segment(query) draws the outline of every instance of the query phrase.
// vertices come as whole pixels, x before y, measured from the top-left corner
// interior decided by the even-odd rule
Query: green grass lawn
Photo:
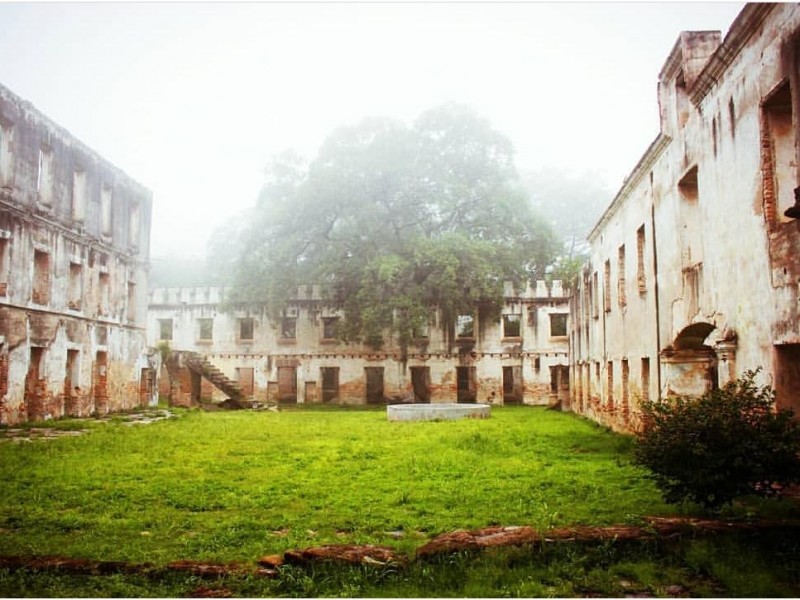
[[[179,558],[252,561],[262,555],[324,543],[381,543],[409,551],[436,534],[459,528],[523,524],[544,527],[563,524],[605,524],[634,521],[638,516],[671,513],[642,471],[630,464],[630,439],[614,435],[571,415],[529,407],[494,408],[491,419],[411,423],[387,422],[384,410],[288,410],[277,413],[180,411],[179,418],[133,427],[112,421],[79,438],[0,444],[0,544],[2,553],[62,554],[95,559],[164,562]]]
[[[494,407],[490,419],[449,422],[389,423],[383,410],[300,409],[277,412],[225,412],[177,411],[178,417],[146,425],[125,425],[121,419],[91,426],[91,432],[81,437],[0,443],[0,554],[54,554],[72,557],[162,564],[175,559],[254,562],[259,556],[326,543],[379,543],[410,553],[436,534],[462,528],[522,524],[543,528],[561,525],[631,523],[643,516],[677,514],[679,508],[665,505],[644,471],[631,464],[632,439],[609,432],[576,416],[530,407]],[[468,561],[418,565],[403,573],[377,574],[346,568],[310,573],[291,568],[267,589],[243,580],[234,586],[242,595],[581,595],[580,581],[608,596],[623,590],[602,578],[609,565],[570,554],[551,563],[521,551],[508,551],[511,558],[486,557]],[[0,595],[26,589],[34,595],[177,595],[189,592],[192,582],[138,582],[137,577],[96,577],[0,572]],[[635,553],[644,563],[631,562],[652,589],[670,583],[670,575],[646,552]],[[620,555],[614,564],[628,565],[632,557]],[[742,595],[741,588],[721,588],[731,594]],[[788,564],[798,565],[792,552]],[[548,576],[561,582],[547,585]]]

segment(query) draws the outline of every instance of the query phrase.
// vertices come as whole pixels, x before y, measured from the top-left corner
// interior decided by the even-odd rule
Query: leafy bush
[[[643,403],[644,426],[637,438],[634,460],[652,471],[652,476],[667,502],[677,503],[687,499],[714,511],[737,497],[748,494],[772,496],[788,483],[800,481],[800,432],[791,410],[774,408],[774,390],[767,386],[759,387],[753,382],[757,371],[747,371],[741,378],[700,397],[679,397],[660,402]]]

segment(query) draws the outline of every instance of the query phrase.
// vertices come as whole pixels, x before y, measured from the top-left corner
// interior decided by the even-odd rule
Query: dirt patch
[[[62,429],[51,427],[21,427],[17,428],[0,429],[0,441],[5,440],[17,442],[29,442],[35,440],[49,440],[67,437],[75,437],[90,433],[92,428]],[[95,418],[70,418],[70,421],[78,424],[94,422],[100,423],[119,422],[126,426],[145,425],[176,417],[170,410],[159,409],[142,411],[131,413],[117,413]]]

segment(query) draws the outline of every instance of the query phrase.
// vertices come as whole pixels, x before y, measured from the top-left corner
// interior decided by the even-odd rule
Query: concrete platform
[[[400,404],[387,406],[387,416],[389,421],[433,421],[456,420],[466,418],[489,418],[491,406],[487,404],[438,403],[440,404]]]

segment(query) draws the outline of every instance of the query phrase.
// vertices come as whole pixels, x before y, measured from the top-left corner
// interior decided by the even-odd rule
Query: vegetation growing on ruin
[[[308,165],[288,154],[272,162],[256,210],[243,236],[232,300],[266,301],[277,315],[300,285],[320,284],[328,300],[346,311],[338,336],[345,340],[359,340],[380,348],[385,331],[393,332],[404,347],[418,328],[428,324],[438,306],[445,331],[450,330],[458,314],[471,314],[477,305],[484,316],[496,316],[502,303],[504,281],[512,281],[522,288],[529,279],[542,278],[559,250],[558,238],[544,219],[535,213],[516,175],[511,142],[472,111],[452,103],[423,113],[411,127],[395,120],[375,118],[335,131],[323,144],[317,157]]]

